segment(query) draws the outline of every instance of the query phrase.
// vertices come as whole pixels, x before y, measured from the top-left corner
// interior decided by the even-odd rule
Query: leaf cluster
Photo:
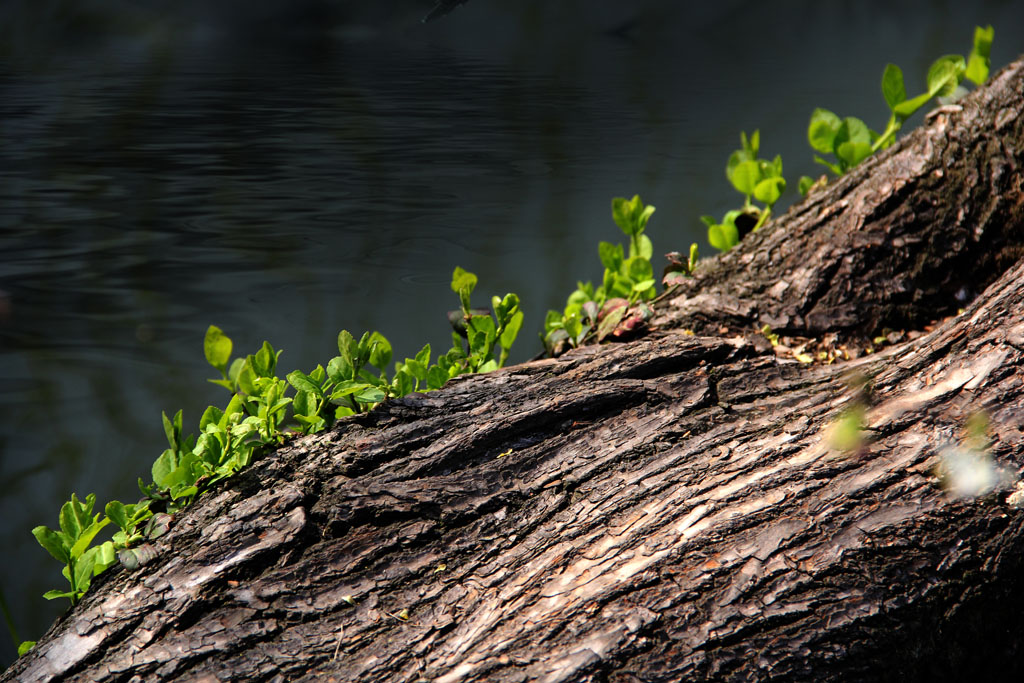
[[[453,333],[453,347],[431,364],[431,348],[428,343],[413,357],[395,363],[392,375],[386,371],[392,359],[392,344],[379,332],[365,332],[358,340],[345,329],[338,334],[338,356],[306,373],[295,369],[283,379],[276,374],[281,353],[266,341],[256,353],[232,359],[233,342],[220,328],[210,325],[202,344],[206,360],[221,376],[210,381],[232,392],[226,407],[208,406],[199,421],[199,436],[184,434],[182,410],[171,417],[161,414],[168,446],[151,466],[152,484],[138,483],[144,497],[134,505],[111,500],[102,513],[94,513],[95,494],[81,502],[74,493],[59,511],[59,531],[40,525],[31,532],[43,548],[64,565],[63,573],[71,588],[46,592],[46,599],[67,598],[75,605],[88,588],[92,579],[118,561],[131,570],[153,559],[156,550],[144,541],[167,532],[173,513],[189,505],[204,489],[232,475],[249,464],[258,448],[281,443],[291,434],[311,434],[327,428],[338,419],[366,411],[390,397],[400,397],[415,391],[438,389],[458,374],[492,371],[503,365],[524,321],[517,294],[491,298],[494,312],[470,309],[470,296],[477,283],[476,275],[456,267],[451,286],[460,299],[463,334]],[[94,545],[98,533],[113,522],[118,529],[109,540]],[[20,653],[32,646],[27,640]]]
[[[475,373],[488,372],[504,366],[511,348],[522,326],[524,316],[521,310],[518,296],[512,293],[506,294],[503,298],[492,296],[492,309],[472,309],[470,301],[472,292],[477,284],[477,276],[456,266],[451,285],[452,290],[458,294],[461,308],[452,318],[455,329],[452,348],[446,355],[445,371],[450,377],[467,372]],[[495,347],[499,355],[495,358]]]
[[[561,312],[552,310],[547,313],[542,339],[549,354],[555,355],[580,345],[592,335],[601,341],[610,335],[621,337],[643,325],[652,314],[649,304],[656,296],[656,281],[651,260],[653,248],[650,238],[643,232],[656,207],[644,204],[638,194],[631,199],[617,197],[612,200],[612,218],[629,240],[628,253],[622,244],[599,242],[598,254],[605,271],[601,283],[597,288],[590,282],[578,282],[576,290],[569,295],[565,308]],[[679,256],[670,267],[673,273],[691,274],[697,260],[696,245],[692,245],[689,260],[684,262]]]
[[[59,516],[59,529],[55,530],[45,526],[37,526],[31,531],[39,544],[64,566],[62,573],[70,585],[68,590],[50,590],[43,595],[47,599],[68,598],[72,605],[77,603],[95,577],[117,561],[117,553],[142,537],[138,530],[138,524],[152,516],[148,501],[127,505],[112,500],[105,508],[106,515],[94,513],[95,495],[90,493],[83,503],[72,493],[71,499],[63,504]],[[112,538],[99,545],[91,545],[98,533],[112,521],[120,528]]]
[[[761,227],[771,215],[772,208],[786,189],[781,156],[777,155],[770,161],[758,158],[760,138],[758,129],[748,137],[745,132],[741,132],[741,148],[731,153],[726,166],[726,175],[733,187],[745,197],[742,208],[728,211],[719,222],[709,215],[700,217],[708,228],[708,239],[712,246],[722,251],[727,251],[737,244],[746,234]],[[760,207],[753,203],[755,199],[766,206]]]
[[[990,26],[975,28],[972,50],[966,58],[961,55],[945,55],[935,60],[929,68],[926,77],[926,90],[908,99],[902,70],[895,64],[887,64],[882,74],[881,91],[891,115],[885,129],[881,134],[868,127],[862,120],[855,117],[842,118],[827,109],[818,108],[812,113],[807,132],[808,142],[815,152],[835,158],[830,160],[815,155],[814,160],[838,176],[843,174],[877,151],[889,147],[895,140],[895,135],[906,120],[934,98],[947,103],[962,97],[966,92],[962,85],[965,79],[980,86],[988,77],[990,66],[990,51],[995,29]],[[800,193],[805,194],[814,181],[809,176],[803,176],[799,183]]]

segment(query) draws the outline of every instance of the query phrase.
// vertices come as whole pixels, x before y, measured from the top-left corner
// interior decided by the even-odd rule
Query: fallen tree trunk
[[[372,413],[341,421],[332,432],[287,444],[195,503],[159,541],[157,559],[137,571],[111,570],[1,680],[229,680],[438,681],[879,680],[1023,675],[1024,513],[1007,503],[1008,490],[956,501],[942,492],[934,472],[941,448],[956,443],[970,414],[988,411],[994,460],[1015,471],[1024,459],[1024,193],[1024,61],[1017,61],[956,107],[942,108],[918,131],[798,206],[725,256],[702,265],[699,275],[662,308],[652,333],[627,344],[586,347],[559,357],[456,380],[440,391],[390,401]],[[949,315],[931,330],[854,360],[806,364],[780,354],[755,332],[766,322],[784,334],[808,336],[829,359],[882,327],[917,327]],[[843,453],[827,437],[843,411],[855,405],[864,411],[865,442]],[[870,379],[870,390],[849,388],[851,370]]]

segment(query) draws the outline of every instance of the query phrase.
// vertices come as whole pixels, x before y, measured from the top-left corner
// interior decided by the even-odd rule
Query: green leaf
[[[101,573],[117,562],[117,558],[113,542],[107,541],[97,547],[95,556],[93,559],[93,567],[94,575]]]
[[[373,385],[364,382],[360,382],[353,380],[347,380],[335,386],[330,397],[332,401],[357,393],[373,386]]]
[[[449,378],[448,373],[437,365],[435,365],[428,368],[427,385],[429,390],[434,390],[439,389],[445,385]]]
[[[390,363],[392,356],[392,348],[388,340],[378,332],[373,332],[370,338],[371,349],[369,361],[372,366],[383,372]]]
[[[721,251],[727,251],[739,243],[739,237],[737,228],[732,220],[726,220],[721,224],[717,224],[708,229],[708,239],[712,246]]]
[[[231,427],[230,434],[241,441],[250,436],[253,432],[257,431],[259,418],[252,416],[246,418],[242,422]]]
[[[598,325],[597,337],[599,342],[603,341],[617,326],[622,319],[627,310],[627,306],[623,305],[608,312]]]
[[[69,598],[73,604],[77,601],[78,593],[76,590],[68,591],[50,590],[43,594],[44,599],[50,600],[62,598]]]
[[[632,258],[625,265],[630,282],[626,283],[627,291],[632,291],[632,283],[653,278],[653,269],[649,260],[640,258]]]
[[[232,340],[228,337],[216,326],[210,325],[204,338],[204,352],[207,362],[212,366],[221,372],[225,372],[229,361],[233,346]]]
[[[864,142],[843,142],[837,148],[836,155],[851,167],[855,166],[872,154],[871,144]]]
[[[946,55],[935,60],[928,70],[927,80],[929,95],[943,97],[952,95],[963,78],[966,70],[966,64],[964,58],[960,55]]]
[[[834,140],[835,149],[844,142],[865,143],[871,144],[872,140],[871,132],[867,125],[861,120],[855,117],[845,117]]]
[[[166,413],[162,411],[162,422],[166,438],[171,449],[175,450],[178,448],[177,437],[177,433],[175,432],[174,425],[166,415]],[[180,415],[180,410],[178,414]]]
[[[172,488],[171,497],[176,501],[184,499],[183,506],[186,505],[191,504],[192,500],[191,500],[198,492],[197,486],[188,484],[182,482]]]
[[[232,362],[229,370],[228,371],[228,379],[233,383],[237,382],[238,376],[241,370],[245,365],[245,358],[236,358]],[[230,387],[233,391],[233,387]]]
[[[460,267],[456,267],[453,272],[451,288],[455,293],[459,295],[461,305],[465,314],[469,316],[471,294],[477,283],[477,276],[470,272],[466,271]]]
[[[633,231],[633,223],[632,219],[635,206],[635,201],[639,199],[638,194],[632,201],[622,197],[615,197],[612,201],[612,215],[614,221],[626,235],[631,235]]]
[[[489,355],[491,349],[491,345],[487,334],[483,331],[475,332],[471,331],[468,335],[468,339],[470,348],[470,354],[478,360],[483,358]]]
[[[220,464],[225,457],[225,449],[228,445],[229,435],[217,425],[211,425],[208,432],[201,435],[193,452],[208,468],[213,468]]]
[[[606,270],[604,281],[602,286],[607,297],[613,298],[617,297],[622,298],[627,298],[631,290],[631,283],[628,277],[625,277],[618,273],[611,272]],[[622,270],[624,270],[628,267],[624,264]]]
[[[128,515],[125,507],[120,501],[112,500],[105,507],[106,516],[118,526],[122,530],[128,531],[129,524]]]
[[[370,352],[370,332],[364,332],[355,346],[355,354],[353,360],[353,367],[355,372],[358,373],[369,358]]]
[[[294,417],[304,428],[302,431],[307,434],[311,434],[319,432],[326,426],[326,422],[323,418],[317,417],[308,417],[304,415],[300,415],[296,414]]]
[[[499,300],[497,296],[493,297],[492,301],[495,312],[495,318],[497,319],[499,327],[507,323],[510,318],[519,308],[519,299],[517,295],[513,293],[507,293],[504,298]]]
[[[17,653],[18,651],[18,657],[24,656],[30,649],[36,645],[36,641],[24,641],[18,645]]]
[[[38,543],[52,555],[56,559],[63,564],[70,563],[70,548],[65,537],[60,533],[45,526],[38,526],[32,529],[32,533]]]
[[[150,499],[156,499],[159,495],[155,484],[151,486],[145,484],[140,476],[137,481],[138,488],[143,495]]]
[[[237,377],[239,387],[241,391],[250,396],[255,396],[259,394],[258,387],[256,381],[258,378],[256,371],[254,370],[250,361],[253,356],[249,356],[246,360]]]
[[[745,150],[735,150],[730,155],[727,161],[725,172],[727,179],[731,180],[734,170],[741,162],[754,160]],[[742,132],[740,136],[744,135]]]
[[[607,270],[618,271],[621,266],[624,259],[624,251],[622,245],[612,245],[611,243],[602,241],[599,245],[598,249],[601,262]]]
[[[94,575],[95,566],[94,561],[98,548],[89,548],[74,564],[74,569],[73,574],[74,578],[72,584],[75,590],[83,593],[88,590]]]
[[[648,279],[635,283],[632,288],[632,291],[638,293],[643,292],[651,288],[655,285],[656,281],[653,279]]]
[[[83,504],[77,497],[73,492],[70,501],[66,502],[62,507],[60,515],[60,527],[68,539],[72,543],[82,534],[84,529],[92,524],[92,511],[95,501],[95,494],[89,494]]]
[[[906,93],[903,76],[901,69],[894,64],[888,63],[884,70],[881,84],[883,96],[890,109],[894,111],[897,105],[906,100]]]
[[[353,368],[349,360],[341,356],[336,356],[328,363],[327,370],[327,374],[332,383],[336,384],[345,381],[352,380],[354,376]]]
[[[74,503],[77,501],[72,493],[72,501],[66,502],[62,505],[59,517],[59,523],[62,531],[72,543],[81,534],[82,526],[75,512]]]
[[[507,323],[499,338],[499,343],[502,348],[507,350],[511,348],[523,324],[524,316],[523,311],[517,311]]]
[[[276,399],[267,411],[271,414],[278,413],[292,403],[293,399],[290,397]]]
[[[990,63],[989,59],[981,57],[976,54],[970,54],[964,75],[966,79],[978,85],[982,84],[987,80],[990,68]]]
[[[755,186],[753,194],[756,199],[770,206],[774,205],[780,197],[786,186],[785,180],[780,177],[771,177],[761,181]]]
[[[813,185],[815,181],[810,177],[805,175],[801,176],[798,182],[798,190],[800,194],[805,196],[809,190]]]
[[[95,522],[84,529],[82,534],[76,541],[72,547],[70,553],[73,560],[82,557],[91,544],[97,533],[103,529],[111,521],[105,517],[102,520]]]
[[[732,170],[732,174],[729,178],[735,188],[744,195],[752,195],[756,185],[761,179],[761,173],[759,165],[756,161],[743,161]]]
[[[484,334],[487,340],[493,340],[496,335],[496,327],[493,318],[488,315],[484,316],[478,315],[474,315],[467,322],[467,332],[480,333]]]
[[[821,153],[832,153],[834,149],[834,141],[842,124],[838,116],[832,112],[818,107],[812,113],[808,130],[808,140],[812,148]]]
[[[583,327],[582,322],[576,314],[565,319],[563,323],[563,330],[569,339],[573,340],[574,342],[582,338],[583,332]]]
[[[400,397],[407,395],[413,390],[414,384],[414,377],[407,371],[403,370],[401,371],[396,371],[392,385],[394,391],[394,395]]]
[[[430,362],[431,351],[431,347],[428,342],[415,356],[415,360],[425,366],[429,366]]]
[[[241,395],[234,394],[225,409],[218,424],[222,429],[227,429],[228,426],[233,423],[233,420],[240,419],[235,417],[244,413],[245,400]]]
[[[643,206],[642,202],[639,203],[643,207],[639,215],[636,220],[636,228],[637,226],[636,234],[640,234],[645,230],[646,226],[656,209],[655,207],[651,205]],[[639,202],[639,195],[633,198]]]
[[[225,412],[213,405],[207,407],[202,416],[199,425],[200,431],[206,431],[207,426],[211,424],[218,425],[221,421]]]
[[[637,253],[634,253],[631,246],[630,257],[637,257],[649,260],[653,255],[653,246],[649,237],[643,234],[638,236],[636,241],[638,246]]]
[[[151,472],[155,485],[161,489],[165,489],[170,488],[168,484],[164,483],[172,472],[177,468],[177,459],[173,450],[167,449],[157,458],[152,467]]]
[[[354,366],[357,348],[356,342],[353,336],[346,330],[342,330],[338,336],[338,345],[340,357],[346,361],[350,367]]]
[[[138,503],[125,505],[126,512],[133,523],[136,523],[149,517],[153,514],[149,509],[152,500],[145,500]]]
[[[76,505],[76,512],[83,526],[91,523],[93,510],[96,498],[95,494],[88,494],[85,499],[84,503],[78,501],[76,496],[73,492],[71,499]],[[180,419],[179,421],[179,432],[180,430]]]
[[[977,26],[975,28],[972,54],[977,54],[987,59],[990,57],[991,46],[994,38],[994,29],[991,24],[984,28]]]
[[[250,366],[258,377],[273,377],[276,366],[277,356],[269,342],[264,341],[262,346],[257,353],[249,357],[250,361]]]
[[[708,228],[712,227],[717,224],[717,223],[714,217],[709,215],[703,215],[699,218]]]
[[[478,280],[476,275],[457,266],[453,272],[451,287],[452,291],[457,294],[464,290],[468,290],[471,293],[477,284]]]
[[[965,75],[967,79],[978,85],[983,84],[988,78],[990,67],[990,54],[991,46],[994,36],[994,28],[990,25],[983,29],[979,26],[975,28],[973,47],[968,59]]]
[[[319,397],[323,396],[323,391],[320,385],[309,376],[299,370],[295,370],[286,376],[287,382],[299,392],[306,392],[312,395]]]
[[[612,198],[612,213],[614,221],[626,235],[631,236],[638,235],[643,232],[651,216],[656,208],[652,206],[645,206],[638,194],[629,200],[622,197]]]
[[[311,416],[316,406],[315,399],[310,392],[300,390],[296,392],[293,402],[294,415],[296,419],[302,421],[302,416]]]
[[[932,98],[932,93],[926,92],[911,99],[903,101],[893,108],[893,114],[902,119],[906,119],[912,115]]]
[[[579,310],[587,302],[594,301],[595,293],[592,283],[588,282],[586,283],[578,282],[578,287],[568,296],[567,301],[566,313],[568,315],[570,307],[574,307],[574,310]],[[616,272],[621,266],[621,261],[615,269]]]
[[[406,359],[405,367],[410,374],[417,380],[426,382],[428,370],[428,366],[424,363],[416,359]]]
[[[384,400],[386,396],[384,392],[375,387],[370,387],[352,395],[357,402],[364,403],[378,403]]]

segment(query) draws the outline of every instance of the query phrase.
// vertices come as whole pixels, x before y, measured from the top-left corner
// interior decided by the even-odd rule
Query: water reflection
[[[232,3],[187,3],[173,16],[151,4],[110,5],[132,17],[137,32],[112,19],[106,36],[64,44],[54,38],[78,31],[80,16],[56,27],[35,21],[47,2],[9,3],[0,42],[0,271],[0,510],[6,522],[0,534],[7,556],[0,582],[23,638],[38,636],[63,608],[36,597],[58,584],[59,568],[35,544],[28,530],[36,524],[54,525],[59,504],[73,491],[129,501],[162,445],[159,412],[182,409],[192,425],[209,402],[224,403],[223,390],[208,384],[200,343],[207,324],[216,323],[235,339],[238,353],[252,352],[264,338],[285,351],[282,367],[306,369],[334,355],[337,330],[380,329],[404,358],[429,340],[439,351],[450,343],[444,312],[456,304],[447,284],[455,264],[480,273],[482,294],[519,292],[528,317],[513,360],[532,356],[545,309],[560,306],[578,278],[599,278],[595,244],[620,237],[608,214],[611,196],[638,192],[658,208],[649,230],[658,250],[680,249],[703,236],[700,213],[720,214],[737,201],[720,172],[740,130],[761,126],[764,151],[784,154],[789,178],[812,172],[802,126],[814,105],[870,117],[878,75],[889,58],[918,73],[935,55],[969,46],[969,27],[979,21],[996,23],[995,64],[1009,61],[1018,10],[999,2],[926,15],[898,7],[881,16],[798,4],[769,16],[753,3],[727,3],[686,11],[679,2],[542,2],[538,0],[475,0],[426,30],[419,23],[423,2],[334,3],[321,32],[300,21],[295,30],[316,40],[274,40],[264,18],[233,26]],[[836,36],[857,35],[865,51],[834,64],[807,55],[833,54]],[[805,39],[789,46],[759,43],[766,34],[786,36],[797,25]],[[51,34],[33,43],[11,25]],[[760,44],[755,56],[735,45]]]

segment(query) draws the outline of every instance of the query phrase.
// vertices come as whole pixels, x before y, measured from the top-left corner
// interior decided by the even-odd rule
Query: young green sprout
[[[612,218],[629,240],[628,255],[622,245],[601,241],[598,249],[599,257],[604,268],[602,283],[596,287],[591,283],[578,282],[578,288],[569,296],[563,312],[549,311],[546,317],[542,340],[548,353],[554,356],[580,345],[593,335],[600,341],[609,336],[622,337],[639,328],[652,315],[650,307],[644,303],[656,298],[656,283],[651,262],[654,247],[644,231],[656,207],[644,204],[637,194],[631,199],[617,197],[612,200]]]
[[[719,223],[710,215],[700,217],[708,228],[708,239],[712,246],[721,251],[727,251],[737,244],[747,234],[760,228],[769,219],[773,207],[786,188],[781,157],[777,154],[771,162],[758,157],[760,138],[758,129],[749,137],[741,131],[741,148],[731,153],[726,166],[726,175],[733,187],[744,196],[743,208],[727,212]],[[763,203],[764,207],[755,206],[753,199]]]

